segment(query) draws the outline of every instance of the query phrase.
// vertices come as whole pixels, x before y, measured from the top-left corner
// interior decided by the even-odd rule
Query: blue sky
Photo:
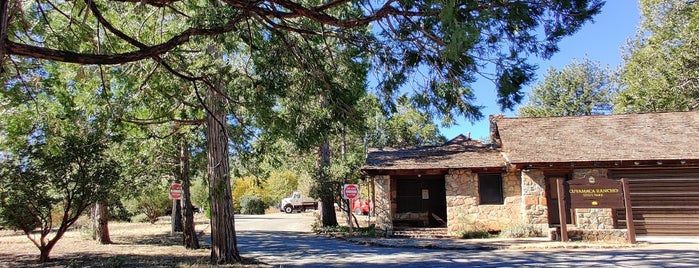
[[[594,17],[594,22],[585,24],[579,31],[572,36],[564,38],[559,44],[560,51],[548,60],[537,59],[532,61],[539,66],[536,81],[524,87],[526,93],[530,93],[530,88],[543,78],[543,74],[551,67],[560,70],[574,59],[581,60],[586,57],[593,61],[599,61],[602,66],[608,66],[614,69],[622,64],[622,48],[628,39],[634,37],[640,18],[638,0],[608,0],[604,6],[601,13]],[[502,113],[496,102],[495,85],[488,81],[480,81],[474,84],[477,99],[475,103],[485,107],[482,111],[486,118],[473,124],[463,119],[457,120],[458,124],[448,128],[441,128],[441,132],[448,139],[470,132],[473,139],[488,138],[489,134],[489,128],[488,115]],[[516,107],[514,111],[505,111],[504,114],[509,117],[516,116]],[[521,104],[527,104],[526,98]]]

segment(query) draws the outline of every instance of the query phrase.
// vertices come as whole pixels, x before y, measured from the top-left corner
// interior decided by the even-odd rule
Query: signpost
[[[343,195],[344,199],[348,199],[351,200],[355,199],[358,195],[359,191],[359,188],[357,184],[344,184],[343,191]]]
[[[172,183],[169,189],[169,195],[170,199],[179,200],[181,199],[182,195],[182,187],[180,183]]]
[[[624,199],[622,186],[620,182],[618,181],[605,178],[599,178],[589,175],[580,179],[572,180],[567,182],[568,186],[568,192],[570,195],[570,208],[624,208]]]
[[[342,194],[343,192],[343,199],[347,199],[347,203],[348,225],[350,228],[350,236],[352,233],[352,213],[351,209],[353,201],[358,196],[359,192],[359,186],[356,184],[344,184]]]
[[[632,212],[631,208],[630,195],[628,187],[628,182],[625,178],[620,181],[608,179],[605,177],[597,177],[590,175],[581,178],[572,180],[565,183],[563,179],[558,179],[557,183],[558,189],[558,195],[559,211],[561,222],[561,241],[567,241],[566,218],[565,210],[579,208],[625,208],[626,214],[626,219],[629,242],[635,244],[635,231]],[[566,193],[569,197],[569,201],[564,199]]]

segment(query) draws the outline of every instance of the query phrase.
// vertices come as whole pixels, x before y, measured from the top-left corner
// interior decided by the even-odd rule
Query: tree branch
[[[158,56],[168,52],[178,46],[188,42],[191,37],[196,36],[207,36],[216,35],[232,31],[236,29],[236,24],[246,16],[240,15],[239,16],[221,27],[207,28],[190,28],[173,37],[166,42],[155,46],[144,47],[136,51],[109,55],[105,54],[98,54],[82,53],[41,47],[25,44],[17,43],[7,39],[4,40],[6,45],[7,50],[6,54],[16,55],[63,62],[83,64],[107,64],[107,65],[128,63]],[[131,39],[132,41],[137,42],[136,40]]]

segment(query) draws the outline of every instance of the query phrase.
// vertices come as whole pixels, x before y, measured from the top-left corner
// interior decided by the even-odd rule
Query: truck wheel
[[[284,209],[285,212],[288,213],[292,213],[293,211],[293,207],[291,206],[285,206]]]

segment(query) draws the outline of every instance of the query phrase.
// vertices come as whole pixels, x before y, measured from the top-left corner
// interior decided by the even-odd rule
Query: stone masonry
[[[522,200],[521,207],[523,223],[535,226],[545,233],[548,228],[548,210],[545,189],[545,177],[542,170],[522,170],[521,175],[521,187],[522,185],[521,196]]]
[[[381,176],[374,176],[375,198],[375,206],[374,208],[376,216],[376,227],[384,232],[388,235],[392,235],[393,231],[393,222],[391,210],[391,183],[390,176],[386,175]]]
[[[446,189],[447,215],[448,231],[450,235],[458,235],[459,232],[477,230],[499,231],[517,225],[520,221],[520,205],[521,201],[520,190],[520,183],[516,174],[503,174],[503,186],[504,204],[500,205],[479,205],[478,184],[478,175],[467,169],[453,169],[445,177]]]
[[[614,228],[613,210],[610,208],[593,208],[583,209],[579,208],[575,209],[576,227],[580,229],[591,230],[605,230]],[[597,177],[607,177],[607,169],[576,169],[573,173],[573,179],[578,179],[583,178],[588,175],[591,175]]]

